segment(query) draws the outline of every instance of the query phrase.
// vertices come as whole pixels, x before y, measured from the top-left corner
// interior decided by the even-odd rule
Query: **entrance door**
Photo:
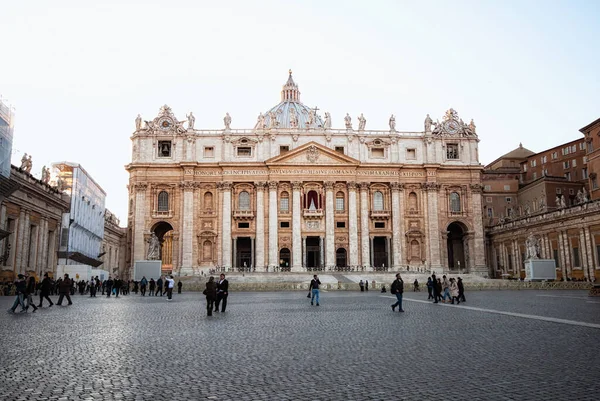
[[[237,244],[236,267],[241,270],[249,271],[252,266],[252,262],[251,237],[237,237]]]
[[[291,259],[290,250],[287,248],[283,248],[280,250],[279,265],[280,271],[290,271],[291,263]]]
[[[448,268],[451,270],[467,269],[465,262],[464,247],[465,231],[461,225],[457,223],[451,223],[448,227],[447,251],[448,253]]]
[[[336,266],[338,269],[347,267],[347,256],[346,249],[342,248],[340,248],[336,250]]]
[[[389,268],[388,263],[387,241],[387,237],[374,237],[373,242],[373,257],[374,269],[379,270],[383,270]]]
[[[306,266],[308,270],[313,270],[317,268],[320,268],[321,264],[320,255],[320,237],[306,237]]]

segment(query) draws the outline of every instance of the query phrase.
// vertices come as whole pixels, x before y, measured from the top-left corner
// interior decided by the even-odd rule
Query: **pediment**
[[[315,142],[310,142],[293,150],[266,160],[267,165],[340,165],[347,165],[356,166],[361,163],[357,160],[319,144]]]

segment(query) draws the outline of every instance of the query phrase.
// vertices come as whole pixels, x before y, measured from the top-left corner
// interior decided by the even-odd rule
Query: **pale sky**
[[[137,113],[147,120],[154,118],[163,104],[169,104],[180,121],[191,110],[196,117],[195,128],[222,129],[224,114],[230,112],[233,128],[253,128],[257,115],[277,104],[290,67],[305,104],[332,113],[333,128],[343,128],[343,116],[349,111],[355,123],[360,112],[367,118],[367,129],[388,129],[388,116],[395,113],[398,131],[422,131],[425,114],[439,119],[452,106],[467,123],[473,117],[480,140],[480,160],[483,165],[522,144],[536,152],[582,137],[578,129],[600,117],[600,1],[582,1],[224,1],[26,1],[0,0],[1,53],[0,60],[0,94],[16,108],[13,164],[19,166],[24,151],[33,155],[33,174],[40,179],[42,166],[61,160],[81,163],[107,193],[106,205],[126,226],[128,173],[123,168],[131,159],[131,138]]]

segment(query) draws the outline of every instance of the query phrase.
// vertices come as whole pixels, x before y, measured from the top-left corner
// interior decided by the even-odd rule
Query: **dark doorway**
[[[340,248],[336,250],[336,266],[339,267],[346,267],[347,265],[347,254],[346,249],[342,248]]]
[[[236,255],[235,260],[236,262],[235,267],[241,270],[250,270],[253,264],[252,261],[252,248],[251,250],[252,243],[250,237],[238,237],[236,245]]]
[[[172,239],[173,228],[168,222],[161,221],[154,225],[151,231],[155,233],[159,240],[161,245],[160,250],[160,256],[162,263],[162,271],[173,271],[173,250]]]
[[[309,269],[313,268],[317,268],[321,266],[320,247],[320,237],[306,237],[306,267]]]
[[[385,268],[389,268],[388,262],[387,241],[387,237],[374,237],[373,242],[373,267],[377,270],[381,270]]]
[[[291,257],[290,250],[287,248],[282,248],[280,251],[279,263],[279,267],[281,271],[288,271],[290,270],[291,262]]]
[[[465,234],[465,230],[461,224],[454,222],[449,225],[447,229],[448,235],[447,241],[448,263],[448,268],[451,270],[467,269],[465,262],[464,246]]]

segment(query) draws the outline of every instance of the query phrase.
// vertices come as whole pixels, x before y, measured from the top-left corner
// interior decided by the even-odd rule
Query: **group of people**
[[[152,277],[149,282],[144,275],[139,282],[134,281],[134,293],[138,293],[138,287],[142,296],[146,295],[147,289],[149,292],[149,296],[163,296],[166,292],[168,299],[172,299],[169,295],[169,288],[171,295],[174,287],[174,282],[173,275],[168,275],[170,276],[165,276],[163,281],[163,276],[160,277],[155,281]],[[178,293],[181,293],[183,284],[180,280],[177,284],[178,289]]]
[[[219,312],[219,306],[221,306],[221,313],[224,313],[226,310],[228,294],[228,281],[225,277],[225,274],[221,274],[219,280],[215,282],[214,276],[210,276],[203,293],[206,297],[206,302],[207,316],[212,316],[213,312]]]
[[[448,279],[445,274],[441,279],[436,277],[434,273],[432,276],[428,278],[427,284],[428,294],[428,299],[434,299],[433,303],[437,303],[441,301],[444,303],[448,302],[452,304],[456,303],[459,304],[466,301],[464,294],[464,285],[460,276],[456,279],[452,278]]]
[[[37,285],[35,277],[19,274],[14,284],[15,288],[15,300],[12,307],[7,311],[10,313],[15,313],[18,306],[21,306],[20,313],[27,313],[29,307],[33,307],[33,313],[43,306],[43,300],[46,299],[49,303],[49,307],[52,307],[54,304],[49,296],[54,285],[57,285],[59,298],[56,304],[61,305],[64,298],[67,297],[68,305],[72,305],[72,301],[70,297],[71,288],[73,284],[68,274],[65,274],[63,279],[57,280],[58,284],[52,281],[46,272],[42,281]],[[33,297],[37,290],[39,293],[39,303],[36,307]]]

